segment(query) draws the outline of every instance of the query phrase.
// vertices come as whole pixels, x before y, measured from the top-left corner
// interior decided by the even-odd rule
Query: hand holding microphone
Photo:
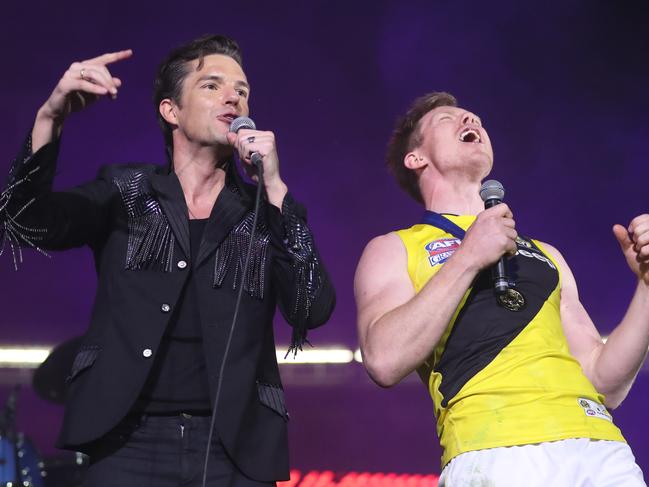
[[[279,172],[279,163],[274,132],[268,131],[259,131],[251,118],[241,116],[232,121],[227,137],[230,144],[236,148],[250,178],[258,182],[260,181],[259,175],[263,175],[263,182],[269,202],[275,206],[281,209],[283,200],[288,190],[281,178]],[[257,171],[252,170],[252,166],[256,167]]]
[[[475,221],[466,232],[461,248],[463,254],[467,255],[475,268],[479,271],[489,268],[493,265],[505,254],[513,254],[516,250],[515,240],[517,236],[512,213],[506,204],[494,204],[496,201],[490,201],[486,209],[478,214]]]
[[[237,150],[241,159],[244,163],[254,165],[258,171],[263,171],[267,179],[272,179],[279,176],[279,164],[274,133],[269,131],[261,131],[257,130],[254,121],[248,117],[241,116],[232,121],[230,128],[230,134],[228,134],[228,140]],[[255,174],[250,174],[251,178],[255,179]]]
[[[251,147],[257,140],[256,129],[256,125],[252,119],[248,117],[241,116],[232,121],[230,127],[230,132],[239,135],[239,137],[233,138],[228,136],[228,140],[238,149],[241,158],[245,160],[250,160],[259,170],[263,171],[263,156]]]
[[[514,288],[516,285],[511,283],[507,267],[506,254],[502,254],[496,262],[491,268],[491,273],[494,290],[499,304],[510,311],[519,311],[525,307],[526,302],[525,298],[519,291]],[[480,191],[480,195],[485,205],[485,211],[503,203],[505,191],[501,183],[495,180],[488,180],[482,184]],[[511,250],[515,251],[516,247],[515,240],[518,237],[515,230],[512,225],[508,237],[513,237],[514,243],[510,242]],[[512,214],[507,208],[507,213]]]
[[[480,195],[485,205],[485,210],[502,203],[505,194],[504,189],[501,183],[495,180],[488,180],[482,184],[480,191]],[[492,268],[492,278],[495,291],[497,295],[504,294],[509,287],[509,280],[507,275],[507,271],[505,255],[502,255]]]

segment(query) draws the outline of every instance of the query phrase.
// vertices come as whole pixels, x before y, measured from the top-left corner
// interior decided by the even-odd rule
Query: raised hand
[[[649,285],[649,214],[643,214],[633,219],[627,228],[617,224],[613,227],[613,231],[620,245],[629,266],[636,276],[646,284]]]
[[[131,49],[106,54],[84,61],[72,63],[57,84],[52,93],[41,109],[42,115],[61,122],[72,112],[79,111],[102,96],[109,96],[115,98],[122,83],[120,79],[112,76],[107,67],[110,64],[129,58],[133,54]]]
[[[34,153],[41,147],[59,136],[64,122],[70,113],[81,110],[102,96],[111,96],[114,100],[122,83],[120,79],[112,76],[106,66],[115,62],[128,58],[133,54],[131,49],[101,55],[85,61],[72,63],[37,114],[32,132],[32,149]]]

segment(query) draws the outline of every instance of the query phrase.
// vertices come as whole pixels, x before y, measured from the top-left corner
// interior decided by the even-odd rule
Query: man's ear
[[[166,98],[160,101],[159,108],[159,112],[163,119],[170,124],[177,125],[178,121],[176,113],[177,107],[175,103],[169,98]]]
[[[405,155],[403,163],[405,167],[412,170],[416,170],[424,167],[427,163],[426,159],[415,152],[410,152]]]

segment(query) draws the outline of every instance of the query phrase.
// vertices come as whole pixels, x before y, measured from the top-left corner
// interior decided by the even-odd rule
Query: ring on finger
[[[249,143],[253,143],[255,140],[255,136],[251,136],[247,138],[247,142]]]
[[[82,68],[80,71],[80,78],[85,81],[87,81],[87,80],[84,73],[85,72],[85,68]]]

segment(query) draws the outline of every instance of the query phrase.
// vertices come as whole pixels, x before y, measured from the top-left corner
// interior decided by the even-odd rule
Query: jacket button
[[[161,305],[161,311],[165,313],[167,313],[171,310],[171,306],[169,304],[165,303]]]
[[[152,350],[148,348],[147,348],[142,351],[142,355],[146,358],[148,358],[152,356]]]
[[[182,260],[180,260],[179,262],[178,260],[177,267],[180,269],[185,269],[187,266],[188,265],[186,261]]]

